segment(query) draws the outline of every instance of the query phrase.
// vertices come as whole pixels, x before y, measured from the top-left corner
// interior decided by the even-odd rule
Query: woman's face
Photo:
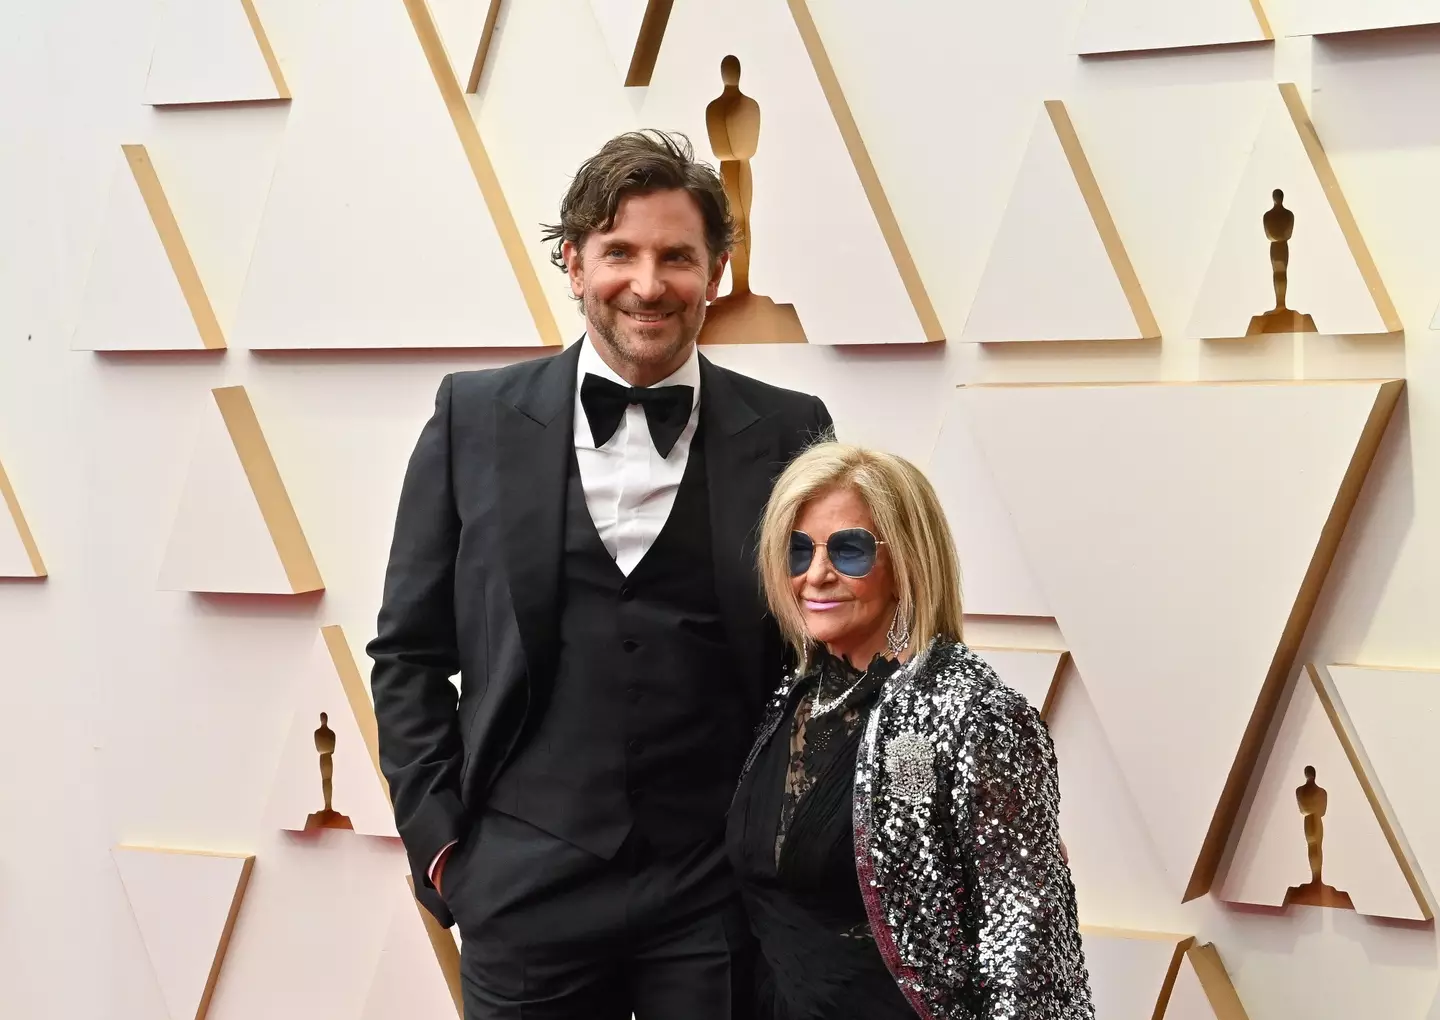
[[[807,571],[791,577],[792,589],[799,603],[806,629],[812,638],[825,644],[832,654],[848,658],[853,666],[864,669],[876,653],[884,650],[895,607],[895,592],[887,546],[877,546],[874,565],[864,577],[849,577],[835,569],[827,543],[835,532],[860,527],[879,537],[867,505],[854,489],[842,486],[816,496],[800,508],[793,530],[807,535],[816,545]],[[853,568],[837,553],[844,567]]]

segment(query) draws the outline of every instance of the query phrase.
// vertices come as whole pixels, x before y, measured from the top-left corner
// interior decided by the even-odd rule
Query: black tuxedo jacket
[[[535,702],[541,703],[554,674],[566,480],[573,433],[579,342],[560,355],[496,369],[449,374],[439,385],[435,407],[412,452],[400,496],[376,635],[369,644],[380,757],[420,901],[447,927],[454,921],[427,876],[437,851],[464,834],[467,816],[478,815]],[[700,396],[717,590],[727,633],[745,674],[738,680],[757,720],[784,667],[783,643],[763,601],[755,567],[757,526],[774,479],[794,455],[833,425],[821,399],[778,388],[717,366],[700,356]],[[461,675],[459,699],[449,677]]]

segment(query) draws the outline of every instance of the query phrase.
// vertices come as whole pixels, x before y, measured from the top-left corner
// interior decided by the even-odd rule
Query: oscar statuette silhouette
[[[719,297],[709,305],[699,338],[701,344],[722,344],[807,342],[793,304],[777,304],[771,298],[754,293],[750,287],[750,259],[753,237],[751,226],[753,180],[750,162],[758,150],[761,118],[759,103],[739,90],[741,69],[739,60],[731,54],[721,61],[722,94],[706,106],[706,123],[711,147],[720,163],[721,178],[738,231],[730,263],[732,286],[730,293]]]
[[[1289,243],[1294,231],[1295,214],[1283,205],[1283,190],[1275,189],[1272,194],[1274,205],[1262,216],[1262,224],[1270,243],[1270,259],[1276,306],[1268,312],[1252,317],[1246,335],[1285,333],[1316,332],[1316,327],[1311,315],[1289,309],[1286,305],[1286,294],[1288,285]]]
[[[1348,894],[1324,883],[1322,878],[1324,829],[1323,820],[1328,804],[1328,792],[1316,783],[1316,769],[1307,765],[1303,771],[1307,781],[1296,789],[1297,804],[1302,815],[1311,878],[1309,882],[1288,889],[1284,902],[1286,906],[1295,903],[1313,906],[1332,907],[1354,910],[1353,904]]]
[[[307,817],[304,831],[326,828],[353,830],[350,818],[333,810],[333,757],[336,747],[336,735],[328,726],[328,716],[323,711],[320,715],[320,726],[314,733],[315,746],[319,756],[323,803],[323,808]]]

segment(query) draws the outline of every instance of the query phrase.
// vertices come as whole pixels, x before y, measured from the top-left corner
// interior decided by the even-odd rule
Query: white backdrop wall
[[[352,73],[330,41],[349,7],[312,0],[255,0],[295,101],[158,109],[143,104],[163,7],[160,0],[56,0],[9,6],[0,43],[0,455],[50,571],[45,581],[0,583],[0,1009],[7,1018],[161,1018],[167,1009],[109,851],[122,843],[255,854],[256,864],[208,1015],[216,1020],[363,1017],[405,869],[394,841],[339,832],[304,840],[266,823],[298,688],[321,626],[341,624],[363,671],[404,462],[444,372],[546,355],[543,350],[420,351],[424,329],[405,330],[403,298],[366,303],[395,315],[394,350],[343,351],[99,354],[71,349],[121,144],[147,144],[223,330],[243,319],[247,280],[268,280],[265,301],[329,256],[355,274],[348,287],[382,286],[390,264],[474,256],[452,238],[432,248],[403,215],[350,225],[349,236],[304,235],[304,251],[256,244],[292,117],[310,89]],[[1085,0],[974,4],[811,0],[810,9],[948,343],[731,347],[706,351],[727,366],[825,397],[842,435],[951,470],[937,442],[957,385],[968,383],[1362,378],[1407,380],[1295,661],[1440,669],[1440,357],[1430,325],[1440,299],[1440,28],[1319,39],[1286,37],[1281,11],[1271,14],[1278,42],[1079,59],[1072,51]],[[1215,944],[1252,1020],[1436,1020],[1440,970],[1433,927],[1316,908],[1243,909],[1207,896],[1181,904],[1109,744],[1084,676],[1070,663],[1049,711],[1066,791],[1062,817],[1087,925],[1188,933]],[[1214,343],[1186,334],[1250,150],[1248,96],[1296,82],[1406,333]],[[1043,100],[1063,98],[1162,332],[1162,340],[982,345],[959,342]],[[580,320],[538,237],[576,165],[605,138],[663,109],[708,157],[702,108],[681,112],[642,91],[625,91],[590,6],[580,0],[506,0],[471,109],[563,338],[577,336]],[[325,581],[324,594],[278,597],[158,591],[157,580],[211,387],[245,385]],[[458,142],[435,134],[401,158],[352,158],[348,194],[423,192],[438,160],[467,172]],[[805,294],[826,293],[831,252],[808,247],[805,233],[767,235],[757,220],[757,269]],[[984,613],[969,618],[972,644],[1065,649],[1063,620]],[[792,23],[784,0],[748,0],[726,18],[737,55],[766,52],[755,26]],[[453,316],[482,304],[462,288],[497,289],[513,312],[517,282],[455,272],[436,268]],[[354,9],[387,10],[397,52],[418,53],[401,0],[368,0]],[[278,322],[314,318],[302,288],[258,316]],[[968,530],[961,565],[1016,539]],[[1195,620],[1179,658],[1228,639]],[[813,81],[803,58],[755,82]],[[439,93],[424,83],[386,102],[439,105]],[[697,0],[679,0],[675,17],[696,39]],[[756,158],[757,209],[778,203]],[[1247,520],[1214,519],[1215,534],[1245,537]],[[947,501],[963,508],[966,486],[948,479]],[[1440,858],[1420,856],[1433,886],[1440,882]],[[325,245],[373,245],[373,259]],[[684,67],[662,49],[657,75]],[[1043,279],[1017,300],[1044,301]],[[702,78],[720,94],[708,52]]]

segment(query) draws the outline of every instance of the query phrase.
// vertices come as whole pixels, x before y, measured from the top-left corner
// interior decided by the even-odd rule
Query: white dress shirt
[[[687,385],[694,389],[690,418],[667,458],[660,455],[652,441],[643,407],[630,404],[617,430],[603,446],[596,446],[580,397],[580,388],[587,372],[624,386],[629,385],[602,360],[587,334],[580,353],[575,392],[574,443],[582,485],[591,516],[602,542],[624,574],[629,575],[658,537],[672,509],[682,480],[699,419],[700,383],[698,349],[692,345],[689,357],[677,370],[654,386]]]
[[[596,445],[581,399],[581,387],[587,372],[624,386],[630,386],[600,358],[587,333],[582,339],[575,385],[573,439],[583,490],[593,522],[601,540],[623,573],[628,576],[658,537],[672,509],[682,481],[699,418],[700,378],[698,347],[692,346],[690,356],[677,370],[653,386],[688,385],[693,388],[691,413],[685,428],[666,458],[661,456],[653,443],[643,407],[631,404],[615,432],[603,446]],[[429,874],[433,885],[436,865],[453,842],[440,849],[430,866]]]

